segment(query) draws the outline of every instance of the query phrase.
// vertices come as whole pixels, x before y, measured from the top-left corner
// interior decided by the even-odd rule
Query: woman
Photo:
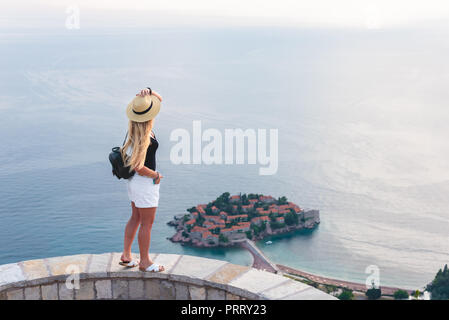
[[[127,180],[127,187],[132,209],[132,215],[127,224],[125,229],[124,244],[124,248],[120,264],[129,267],[134,267],[138,265],[141,271],[148,271],[157,272],[164,271],[164,267],[153,263],[149,256],[149,251],[152,226],[154,221],[159,198],[159,188],[161,180],[163,177],[160,173],[156,171],[156,161],[155,154],[158,147],[158,142],[152,130],[154,125],[154,120],[160,109],[162,98],[159,94],[147,88],[138,93],[128,106],[126,111],[129,121],[128,137],[121,151],[126,166],[130,166],[130,170],[135,170],[134,176]],[[131,247],[139,225],[138,241],[140,252],[140,262],[132,261]]]

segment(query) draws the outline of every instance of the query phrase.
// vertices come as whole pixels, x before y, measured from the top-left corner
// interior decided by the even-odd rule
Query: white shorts
[[[159,190],[160,184],[154,184],[152,179],[148,177],[140,175],[136,173],[133,177],[127,180],[127,187],[129,199],[133,202],[137,208],[145,208],[158,207],[159,195]]]

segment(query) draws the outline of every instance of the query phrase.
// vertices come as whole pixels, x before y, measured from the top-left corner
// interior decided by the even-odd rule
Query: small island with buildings
[[[176,228],[176,234],[169,239],[174,242],[178,242],[198,247],[231,246],[246,240],[260,240],[271,235],[280,234],[302,229],[313,229],[320,223],[319,210],[304,210],[294,203],[287,201],[286,197],[276,198],[259,194],[241,194],[232,196],[227,192],[207,204],[200,204],[194,207],[187,209],[188,213],[174,216],[174,220],[167,223]]]

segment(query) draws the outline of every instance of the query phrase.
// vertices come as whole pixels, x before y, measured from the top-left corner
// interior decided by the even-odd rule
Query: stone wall
[[[57,300],[128,299],[169,299],[198,300],[211,299],[215,300],[264,299],[335,299],[334,297],[307,285],[282,276],[240,265],[236,265],[223,261],[186,255],[166,254],[152,254],[151,258],[157,263],[165,266],[165,271],[160,273],[142,272],[135,268],[127,268],[119,265],[120,253],[106,253],[104,254],[86,254],[33,260],[10,264],[0,265],[0,300],[30,299],[35,300]],[[138,254],[133,257],[138,260]]]

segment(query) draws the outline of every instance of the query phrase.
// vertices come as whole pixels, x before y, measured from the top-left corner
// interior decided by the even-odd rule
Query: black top
[[[151,143],[148,148],[146,154],[144,165],[154,171],[156,170],[156,151],[158,147],[158,140],[157,142],[155,135],[154,138],[151,136]]]

